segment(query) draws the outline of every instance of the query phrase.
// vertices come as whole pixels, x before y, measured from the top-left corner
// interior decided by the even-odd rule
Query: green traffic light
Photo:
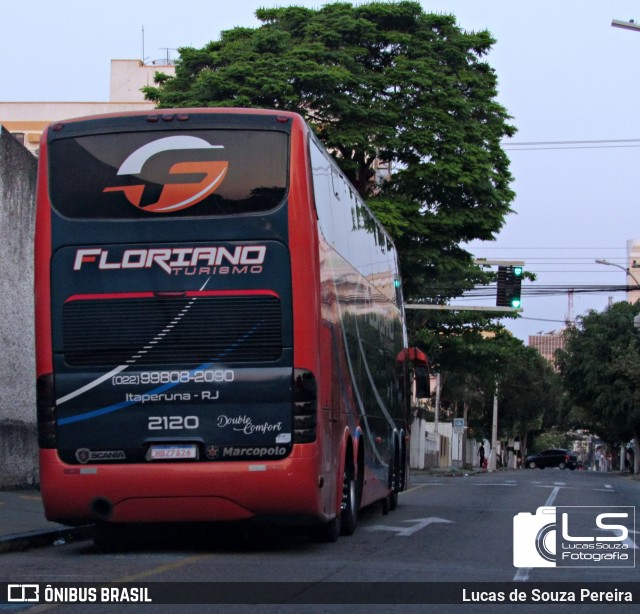
[[[514,308],[520,308],[521,304],[521,300],[519,298],[515,298],[511,300],[511,307]]]
[[[521,276],[523,273],[523,268],[518,266],[517,266],[513,268],[513,272],[514,276]]]

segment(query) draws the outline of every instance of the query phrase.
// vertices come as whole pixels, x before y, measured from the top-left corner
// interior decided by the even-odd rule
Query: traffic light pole
[[[519,266],[523,267],[526,263],[524,261],[514,260],[500,260],[478,259],[474,259],[473,263],[477,265],[498,266]]]
[[[523,270],[521,270],[518,275],[517,282],[511,281],[511,285],[517,284],[517,304],[513,305],[479,306],[463,306],[449,305],[427,304],[419,304],[411,303],[405,304],[405,309],[428,310],[459,311],[472,311],[502,313],[519,313],[524,310],[520,307],[520,283]],[[474,259],[473,263],[477,265],[496,266],[500,268],[509,267],[513,270],[516,266],[521,269],[524,267],[524,261],[512,260],[502,260]]]
[[[416,304],[410,303],[404,305],[405,309],[430,310],[457,311],[479,311],[488,312],[511,313],[518,313],[524,310],[521,308],[504,307],[498,306],[464,306],[446,305],[424,304]]]

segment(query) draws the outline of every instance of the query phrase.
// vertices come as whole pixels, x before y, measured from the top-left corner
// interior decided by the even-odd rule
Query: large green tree
[[[509,163],[499,141],[515,133],[505,109],[496,101],[497,87],[496,75],[485,59],[495,41],[487,31],[465,32],[456,23],[455,16],[425,13],[418,2],[376,2],[355,6],[348,3],[331,3],[318,10],[294,6],[257,10],[260,27],[230,29],[201,49],[181,48],[175,78],[160,77],[157,86],[146,88],[146,96],[162,107],[209,106],[254,106],[292,110],[303,114],[395,239],[401,256],[405,294],[412,301],[443,302],[488,279],[473,263],[463,244],[474,239],[491,240],[502,226],[513,196]],[[393,170],[386,181],[375,181],[375,171],[382,163]]]
[[[632,437],[635,441],[636,472],[640,467],[638,443],[640,439],[640,333],[634,326],[634,316],[640,313],[640,302],[634,305],[619,301],[602,312],[591,311],[579,319],[577,327],[569,329],[565,350],[558,354],[558,363],[565,387],[575,406],[581,410],[585,425],[612,444],[627,443]]]
[[[562,401],[562,389],[560,379],[549,362],[536,350],[530,347],[526,347],[517,339],[504,335],[501,340],[499,351],[500,365],[498,378],[500,429],[503,434],[520,439],[523,457],[527,453],[530,436],[546,429],[562,429],[564,425],[561,411]]]

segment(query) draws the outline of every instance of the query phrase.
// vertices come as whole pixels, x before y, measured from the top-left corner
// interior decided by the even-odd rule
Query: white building
[[[627,263],[626,267],[628,272],[626,283],[629,286],[635,286],[639,289],[627,292],[627,301],[632,304],[640,300],[640,239],[632,239],[627,241]]]
[[[81,116],[108,113],[152,110],[156,107],[153,102],[145,101],[140,88],[153,84],[154,73],[159,72],[171,75],[175,74],[175,66],[166,64],[145,64],[139,60],[111,60],[110,87],[109,102],[0,102],[0,124],[28,149],[36,155],[39,147],[40,136],[47,125],[53,122]]]

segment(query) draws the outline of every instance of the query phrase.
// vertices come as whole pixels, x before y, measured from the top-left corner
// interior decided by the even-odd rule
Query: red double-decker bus
[[[35,255],[38,416],[41,490],[47,518],[70,525],[96,521],[99,532],[138,522],[219,521],[282,517],[314,526],[320,538],[331,541],[355,530],[359,508],[379,500],[392,509],[406,482],[408,407],[402,383],[407,381],[403,350],[406,339],[396,254],[392,241],[298,114],[232,109],[183,109],[79,118],[51,125],[43,136],[40,150]]]

